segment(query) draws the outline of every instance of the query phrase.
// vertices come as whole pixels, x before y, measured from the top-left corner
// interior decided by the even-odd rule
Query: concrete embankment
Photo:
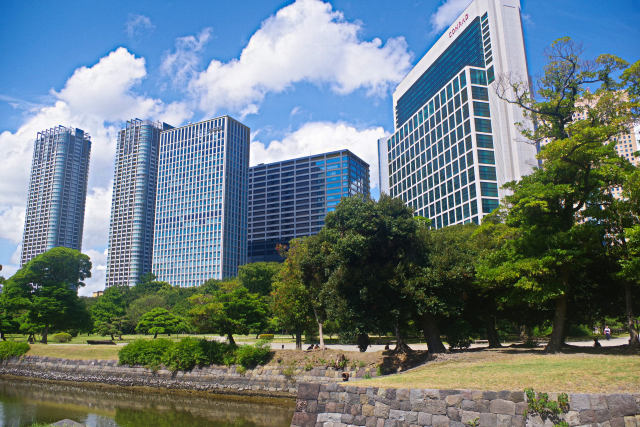
[[[205,391],[245,395],[261,395],[275,397],[296,397],[298,383],[302,382],[325,383],[333,383],[342,381],[343,372],[347,372],[351,378],[362,378],[366,375],[375,376],[376,372],[370,372],[364,368],[339,370],[333,368],[317,367],[307,370],[303,368],[290,366],[264,366],[244,371],[235,366],[214,366],[198,368],[185,372],[174,372],[164,369],[155,371],[143,367],[119,366],[117,361],[99,360],[74,360],[32,356],[24,356],[6,360],[0,363],[0,375],[8,375],[48,380],[108,384],[122,386],[136,386]]]
[[[528,406],[525,393],[509,391],[440,390],[430,389],[385,389],[381,388],[345,386],[341,384],[319,384],[303,383],[298,385],[298,395],[292,425],[297,427],[346,426],[386,427],[417,426],[449,427],[480,426],[496,427],[509,426],[553,426],[554,422],[531,412],[525,417]],[[640,427],[640,394],[568,394],[569,406],[555,422],[564,421],[570,426]],[[550,393],[550,398],[555,400],[558,394]]]

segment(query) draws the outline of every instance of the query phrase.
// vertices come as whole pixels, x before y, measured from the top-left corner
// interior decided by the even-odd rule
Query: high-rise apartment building
[[[91,145],[90,136],[82,130],[59,126],[38,132],[34,148],[22,246],[21,266],[36,256],[52,248],[61,246],[81,250],[89,163]]]
[[[224,116],[161,132],[160,141],[152,270],[159,280],[166,281],[176,286],[186,287],[197,286],[209,279],[220,279],[235,276],[239,265],[246,263],[247,245],[247,206],[250,128],[228,116]]]
[[[251,167],[249,171],[249,245],[248,252],[249,262],[282,260],[276,250],[277,244],[286,244],[293,238],[315,234],[322,228],[326,214],[334,209],[342,198],[358,194],[369,197],[369,165],[348,150],[342,150]]]
[[[146,121],[135,119],[127,122],[126,127],[119,132],[118,136],[111,209],[106,280],[106,286],[121,285],[135,286],[142,275],[151,272],[158,163],[159,144],[161,131],[172,128],[165,123]]]
[[[393,95],[395,126],[394,134],[379,142],[379,152],[389,180],[380,185],[394,197],[399,197],[415,209],[417,215],[428,217],[436,228],[459,223],[476,222],[497,207],[500,198],[504,196],[503,184],[529,174],[537,164],[536,155],[537,147],[527,142],[519,132],[518,123],[527,126],[528,122],[519,107],[500,100],[495,91],[495,79],[502,75],[528,83],[528,75],[521,20],[519,0],[474,0],[444,33],[398,86]]]

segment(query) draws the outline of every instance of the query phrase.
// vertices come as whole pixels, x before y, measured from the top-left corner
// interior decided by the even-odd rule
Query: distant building
[[[82,130],[59,126],[38,132],[34,148],[22,245],[21,266],[36,256],[54,247],[64,247],[81,250],[91,143],[89,135]]]
[[[496,76],[507,75],[522,81],[529,81],[522,29],[519,0],[474,0],[451,25],[397,87],[393,95],[395,131],[390,137],[379,141],[381,180],[388,174],[388,180],[380,184],[383,192],[387,187],[391,197],[399,197],[419,215],[428,217],[436,228],[467,222],[479,223],[482,217],[496,208],[505,191],[501,188],[505,183],[529,174],[537,164],[537,148],[521,136],[517,124],[530,125],[520,108],[499,99],[494,90]]]
[[[342,198],[359,194],[370,197],[369,165],[348,150],[337,151],[255,166],[249,169],[249,262],[268,261],[282,261],[276,250],[276,245],[288,243],[292,238],[316,234],[323,227],[326,214],[334,209]]]
[[[96,291],[92,292],[92,297],[95,298],[99,297],[103,295],[104,295],[104,291]]]
[[[228,116],[224,116],[161,132],[160,142],[152,269],[158,280],[166,281],[176,286],[185,287],[197,286],[209,279],[220,279],[236,276],[239,265],[246,263],[247,245],[247,205],[250,131],[248,127]]]
[[[172,128],[165,123],[146,121],[135,119],[127,122],[126,127],[119,132],[116,153],[110,223],[106,279],[106,286],[121,285],[135,286],[142,275],[151,272],[158,163],[159,144],[161,131]]]

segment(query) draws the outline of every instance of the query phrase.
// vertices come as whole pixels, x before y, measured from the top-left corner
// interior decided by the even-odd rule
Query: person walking
[[[607,326],[605,326],[604,331],[605,336],[607,340],[610,340],[611,336],[611,331],[609,327]]]

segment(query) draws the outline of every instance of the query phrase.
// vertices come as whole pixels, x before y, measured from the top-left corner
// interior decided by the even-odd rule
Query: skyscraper
[[[249,173],[249,262],[268,261],[282,261],[276,250],[276,244],[286,244],[293,238],[315,234],[322,228],[327,212],[332,211],[342,198],[358,194],[369,196],[369,165],[348,150],[337,151],[251,167]]]
[[[165,123],[145,121],[135,119],[127,122],[126,127],[119,132],[114,172],[114,177],[111,212],[106,280],[106,286],[121,285],[135,285],[142,275],[151,272],[154,224],[160,132],[172,128]]]
[[[396,131],[388,139],[379,141],[379,148],[388,177],[388,191],[391,196],[401,198],[420,215],[430,218],[433,225],[438,228],[457,223],[476,222],[497,207],[500,198],[504,196],[503,184],[529,174],[537,164],[535,145],[529,144],[519,132],[518,125],[531,126],[519,107],[499,99],[495,90],[495,79],[500,76],[507,76],[522,82],[529,82],[521,21],[519,0],[474,0],[444,33],[398,86],[393,95]]]
[[[235,276],[239,265],[246,263],[247,245],[247,202],[250,130],[244,125],[228,116],[224,116],[161,132],[160,143],[152,271],[159,279],[181,287],[198,286],[210,278],[219,279]]]
[[[38,132],[34,147],[22,247],[21,266],[36,256],[52,248],[61,246],[81,250],[90,152],[91,146],[90,136],[80,129],[59,126]]]

